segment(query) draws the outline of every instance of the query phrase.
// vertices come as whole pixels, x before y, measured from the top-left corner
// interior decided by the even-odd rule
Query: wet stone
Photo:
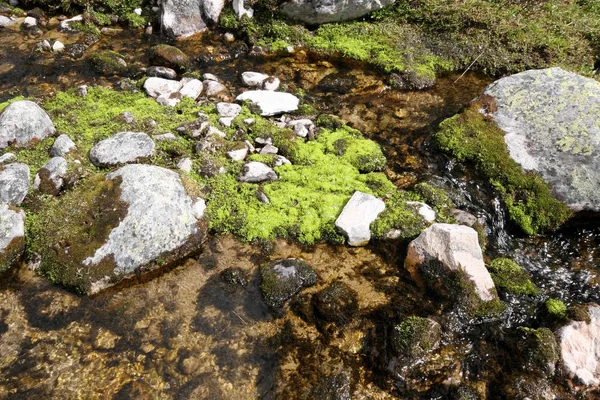
[[[95,166],[102,167],[135,162],[139,159],[149,157],[154,154],[155,148],[154,141],[146,134],[142,132],[121,132],[96,144],[90,151],[89,157],[91,161]]]
[[[357,292],[341,281],[335,281],[313,297],[313,302],[318,315],[326,321],[335,323],[339,325],[345,325],[354,319],[358,311],[358,296]]]
[[[205,87],[205,96],[209,98],[215,98],[219,99],[229,95],[228,89],[221,83],[217,81],[209,80],[205,80],[203,83]]]
[[[369,241],[371,236],[370,229],[370,225],[385,208],[384,202],[369,194],[356,191],[348,202],[335,222],[335,226],[348,238],[348,244],[352,246],[365,246]]]
[[[265,74],[256,72],[246,71],[248,72],[243,72],[241,75],[241,80],[243,84],[249,87],[259,87],[265,79],[266,79],[270,76]]]
[[[146,75],[150,77],[155,77],[173,80],[177,78],[177,74],[176,71],[170,68],[161,66],[152,66],[146,70]]]
[[[24,146],[33,145],[42,140],[54,134],[55,130],[53,123],[46,112],[34,102],[26,100],[21,100],[12,103],[6,107],[0,116],[0,150],[13,143],[17,145]]]
[[[293,258],[274,261],[260,267],[261,282],[260,289],[264,300],[267,305],[272,308],[277,309],[281,308],[285,302],[301,291],[302,288],[311,286],[315,284],[317,279],[317,273],[311,268],[309,264],[302,260]]]
[[[150,50],[150,59],[153,64],[168,67],[180,72],[185,70],[189,67],[190,61],[187,55],[182,51],[176,47],[164,44],[154,46]]]
[[[26,164],[20,163],[12,163],[0,167],[0,202],[5,202],[17,206],[21,204],[27,194],[29,189],[30,169]]]
[[[221,272],[221,278],[227,283],[231,285],[241,286],[242,287],[246,287],[248,283],[248,278],[245,272],[238,268],[228,268]]]

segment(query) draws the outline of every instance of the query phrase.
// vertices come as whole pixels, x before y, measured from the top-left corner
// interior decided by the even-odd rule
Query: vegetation
[[[565,304],[561,301],[556,299],[548,299],[545,303],[545,308],[550,317],[557,320],[563,320],[567,318],[567,308]]]
[[[536,174],[524,172],[520,166],[510,157],[504,139],[504,132],[498,128],[494,122],[482,115],[479,111],[485,105],[480,101],[475,101],[462,113],[448,119],[441,123],[439,131],[435,134],[435,139],[441,150],[451,154],[460,162],[468,162],[473,163],[476,169],[487,178],[500,195],[506,206],[511,220],[521,228],[526,234],[533,235],[541,232],[555,229],[568,219],[572,213],[567,206],[555,199],[546,183]]]
[[[410,316],[393,328],[392,337],[392,344],[395,351],[403,355],[413,357],[417,357],[432,349],[439,342],[441,331],[440,325],[434,321],[429,319],[416,316]]]
[[[533,285],[527,272],[523,270],[521,266],[509,259],[505,258],[499,258],[494,260],[488,265],[488,269],[497,288],[516,295],[528,295],[535,296],[538,292],[537,288]]]

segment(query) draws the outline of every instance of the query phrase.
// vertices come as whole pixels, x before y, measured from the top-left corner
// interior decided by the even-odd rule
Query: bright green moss
[[[482,106],[480,102],[475,102],[462,113],[450,118],[441,123],[439,131],[435,135],[435,139],[439,147],[444,151],[451,154],[460,162],[472,162],[478,171],[486,177],[499,193],[507,208],[511,220],[516,224],[526,233],[532,235],[541,232],[555,229],[568,219],[573,213],[565,205],[553,197],[547,184],[538,176],[532,173],[526,173],[509,155],[504,139],[504,133],[492,121],[488,120],[478,111]]]
[[[386,203],[386,208],[371,225],[371,230],[374,237],[383,238],[392,229],[397,229],[400,234],[400,238],[407,239],[413,238],[419,235],[422,230],[427,227],[428,223],[416,212],[414,208],[406,204],[406,202],[414,200],[414,195],[408,192],[400,192],[394,191]]]
[[[449,208],[454,207],[453,202],[443,189],[435,187],[430,184],[423,182],[424,183],[419,183],[414,186],[413,191],[418,194],[421,200],[439,212],[440,211]]]
[[[546,310],[551,317],[560,320],[567,319],[567,307],[562,301],[554,299],[548,299],[545,303]]]
[[[371,172],[385,169],[386,160],[379,145],[372,141],[363,138],[360,132],[347,126],[332,132],[332,131],[323,130],[316,142],[323,143],[325,152],[330,153],[334,153],[362,172]]]
[[[536,288],[531,281],[528,274],[518,264],[511,260],[506,258],[499,258],[494,260],[489,264],[488,269],[496,286],[508,292],[518,295],[528,295],[535,296],[538,292]]]

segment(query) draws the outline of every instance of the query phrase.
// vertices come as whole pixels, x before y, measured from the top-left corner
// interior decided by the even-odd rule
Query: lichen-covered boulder
[[[504,137],[511,157],[526,170],[538,173],[548,184],[557,198],[576,211],[585,210],[600,211],[600,176],[597,172],[600,168],[600,82],[557,68],[539,70],[530,70],[500,79],[487,87],[483,93],[492,97],[495,101],[495,110],[489,110],[498,127],[506,133]]]
[[[201,13],[203,0],[166,0],[161,3],[160,23],[162,32],[166,35],[175,38],[179,38],[187,37],[205,31],[207,27]]]
[[[53,157],[64,157],[71,151],[76,149],[76,144],[70,139],[68,135],[64,134],[60,134],[62,135],[58,136],[50,149],[50,155]]]
[[[573,321],[556,332],[559,344],[562,370],[568,376],[572,378],[576,378],[585,385],[592,386],[596,386],[600,385],[600,306],[596,305],[592,305],[588,307],[588,315],[589,317],[587,321]]]
[[[11,144],[22,146],[34,145],[38,142],[54,134],[55,130],[53,123],[46,112],[34,102],[26,100],[21,100],[12,103],[6,107],[0,116],[0,149],[4,149]]]
[[[25,218],[25,214],[22,210],[12,207],[5,203],[0,203],[0,273],[11,267],[23,254],[25,245],[24,234]]]
[[[47,161],[37,173],[34,179],[34,189],[39,190],[43,193],[55,195],[58,195],[63,187],[68,168],[68,164],[65,158],[61,157],[54,157]]]
[[[440,288],[448,288],[449,282],[458,277],[460,284],[472,286],[475,294],[483,301],[490,301],[498,299],[493,280],[485,266],[481,248],[478,241],[478,234],[474,229],[462,225],[444,224],[433,224],[422,232],[417,238],[410,243],[405,261],[405,267],[417,281],[422,273],[434,285],[441,283]]]
[[[120,132],[96,144],[90,151],[89,158],[94,165],[100,167],[105,167],[135,162],[139,159],[149,157],[154,154],[155,148],[154,142],[149,135],[142,132]]]
[[[335,222],[335,226],[348,238],[348,244],[352,246],[365,246],[369,241],[371,236],[370,225],[385,208],[385,203],[372,195],[356,191],[353,195],[343,209],[341,213]]]
[[[26,164],[20,163],[12,163],[0,167],[0,202],[8,203],[17,206],[21,204],[28,192],[30,184],[30,169]]]
[[[279,92],[275,92],[267,90],[249,90],[235,97],[237,101],[243,101],[247,100],[254,104],[257,108],[258,113],[263,116],[271,116],[297,110],[299,103],[299,99],[295,96],[289,93]]]
[[[206,225],[197,219],[193,201],[187,194],[177,173],[157,166],[135,164],[125,166],[105,176],[99,175],[91,178],[58,198],[57,203],[33,216],[31,233],[32,237],[31,251],[38,253],[41,259],[39,271],[53,281],[82,293],[94,294],[127,278],[171,264],[197,251],[206,234]]]
[[[302,21],[311,25],[351,20],[387,6],[393,4],[396,0],[352,0],[348,1],[336,0],[293,0],[283,4],[281,7],[281,12],[290,18]]]
[[[278,309],[282,307],[284,303],[300,291],[302,288],[311,286],[315,284],[317,279],[316,273],[305,261],[294,258],[273,261],[260,267],[261,280],[260,289],[264,300],[267,305],[274,309]]]

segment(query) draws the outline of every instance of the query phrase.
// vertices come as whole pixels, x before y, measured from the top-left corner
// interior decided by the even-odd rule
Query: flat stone
[[[241,113],[242,109],[240,105],[234,103],[220,102],[216,104],[216,109],[218,114],[223,117],[229,117],[234,118],[236,117]]]
[[[151,77],[145,80],[143,87],[146,92],[150,97],[157,98],[160,96],[168,96],[180,90],[182,86],[180,82],[173,80],[155,77]]]
[[[0,16],[0,28],[6,28],[17,23],[17,21],[16,19],[1,15]]]
[[[219,79],[216,75],[209,73],[204,73],[202,76],[203,80],[206,81],[213,81],[217,82],[221,81]]]
[[[248,153],[248,149],[249,148],[245,147],[240,149],[230,151],[226,153],[227,157],[233,160],[237,161],[241,161],[245,159]]]
[[[369,241],[371,236],[370,231],[370,225],[385,208],[384,202],[369,194],[356,191],[344,207],[341,213],[335,222],[335,226],[348,238],[348,244],[352,246],[365,246]]]
[[[276,180],[278,177],[276,173],[271,168],[264,164],[260,162],[253,161],[245,164],[241,173],[238,180],[242,182],[257,183]]]
[[[177,136],[176,136],[172,133],[168,132],[170,133],[166,133],[153,136],[153,139],[157,141],[170,141],[177,140]]]
[[[12,207],[5,203],[0,203],[0,272],[3,272],[15,264],[23,254],[25,249],[25,242],[24,238],[25,232],[25,214],[22,210]]]
[[[298,20],[313,25],[334,22],[346,21],[358,18],[371,12],[393,4],[395,0],[328,0],[292,0],[281,5],[280,9],[283,14],[292,19]]]
[[[190,36],[200,32],[204,32],[207,28],[206,24],[202,17],[202,0],[165,0],[162,2],[160,18],[161,30],[167,36],[178,38],[182,38]]]
[[[565,374],[571,378],[575,378],[586,386],[600,386],[600,307],[597,305],[592,305],[588,307],[588,313],[590,318],[590,322],[580,321],[571,321],[565,326],[559,329],[556,334],[559,344],[562,368]]]
[[[600,82],[557,68],[551,68],[540,70],[530,70],[503,78],[489,85],[482,93],[494,97],[497,110],[491,114],[498,127],[506,133],[504,137],[511,157],[526,170],[536,172],[547,182],[555,196],[575,211],[587,210],[600,211],[600,155]]]
[[[5,149],[8,145],[13,144],[20,146],[27,146],[34,145],[38,142],[54,134],[55,130],[53,123],[46,112],[34,102],[27,100],[20,100],[12,103],[6,107],[0,116],[0,149]]]
[[[171,80],[175,80],[177,76],[177,73],[174,69],[162,66],[151,66],[151,67],[147,69],[146,74],[147,76],[152,77],[156,77]]]
[[[264,155],[267,154],[278,154],[276,153],[280,150],[277,147],[270,144],[266,144],[260,151],[259,153]]]
[[[105,167],[122,164],[135,162],[141,158],[149,157],[154,154],[155,148],[154,141],[146,134],[142,132],[120,132],[96,144],[90,151],[89,158],[94,165],[100,167]]]
[[[0,167],[0,202],[7,203],[17,206],[21,204],[27,194],[29,189],[30,169],[26,164],[20,163],[12,163]]]
[[[249,87],[260,87],[260,86],[265,79],[269,78],[269,75],[261,73],[249,71],[241,73],[241,79],[243,84]]]
[[[407,256],[405,260],[405,267],[414,277],[419,273],[417,269],[434,261],[440,265],[446,273],[460,273],[474,285],[475,292],[481,300],[488,301],[497,299],[497,295],[493,281],[484,263],[482,252],[479,244],[477,231],[467,226],[450,224],[433,224],[422,232],[419,236],[409,244]]]
[[[253,103],[258,107],[259,111],[262,116],[271,116],[283,113],[294,111],[298,109],[299,99],[295,96],[291,94],[282,92],[275,92],[263,90],[252,90],[243,93],[237,96],[236,100],[241,102],[247,100]]]
[[[231,127],[234,118],[230,117],[220,117],[218,121],[220,124],[226,127]]]
[[[64,183],[64,179],[67,173],[68,165],[67,160],[62,157],[54,157],[45,163],[35,176],[33,187],[43,193],[54,195],[58,195],[63,187]]]

